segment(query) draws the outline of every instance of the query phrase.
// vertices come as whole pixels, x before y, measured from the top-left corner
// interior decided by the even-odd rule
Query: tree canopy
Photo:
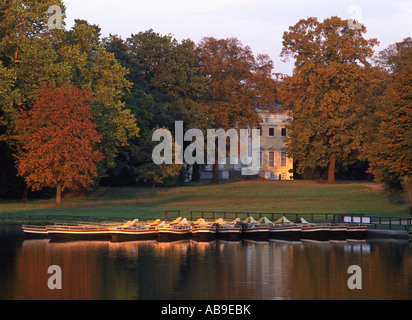
[[[18,119],[16,123],[16,128],[22,143],[22,150],[16,155],[18,174],[24,178],[28,186],[35,190],[39,190],[45,187],[57,188],[56,202],[60,205],[61,197],[61,192],[67,189],[76,190],[80,187],[87,187],[97,176],[97,169],[96,164],[104,158],[97,147],[101,140],[96,128],[89,105],[93,98],[92,94],[86,90],[81,90],[74,85],[67,88],[56,88],[44,87],[40,88],[38,98],[29,111],[21,111],[18,115]]]
[[[328,168],[328,182],[334,183],[335,167],[336,161],[350,161],[357,158],[361,149],[364,137],[363,122],[369,113],[365,104],[359,103],[358,96],[369,81],[373,48],[377,43],[376,39],[367,40],[362,36],[366,31],[365,26],[357,30],[348,27],[348,22],[337,17],[332,17],[321,22],[314,18],[303,19],[284,33],[282,56],[287,57],[293,57],[295,61],[295,68],[292,76],[284,79],[280,91],[281,98],[286,107],[290,108],[293,114],[293,120],[289,125],[290,133],[286,141],[289,155],[298,161],[298,171],[313,170],[317,168]]]
[[[87,186],[92,183],[104,185],[171,185],[184,178],[188,165],[156,166],[151,157],[153,131],[157,128],[164,128],[175,134],[175,121],[183,121],[184,129],[199,128],[205,135],[207,129],[231,129],[254,128],[260,125],[260,111],[287,112],[292,115],[286,140],[288,154],[295,160],[297,172],[327,171],[329,182],[334,183],[336,166],[348,166],[357,160],[369,163],[369,171],[376,179],[401,190],[411,181],[412,145],[411,116],[411,38],[395,43],[375,55],[376,39],[365,39],[366,27],[352,29],[348,21],[335,16],[321,21],[313,17],[302,19],[284,33],[281,57],[295,61],[293,75],[280,77],[274,71],[274,63],[267,54],[256,54],[236,37],[221,39],[206,36],[196,43],[189,39],[177,41],[172,34],[162,35],[151,29],[133,34],[124,39],[112,34],[102,38],[100,26],[78,19],[70,30],[49,27],[49,6],[60,6],[63,28],[66,8],[61,0],[0,0],[0,197],[28,185],[33,189],[48,187],[61,190]],[[199,166],[193,165],[193,177],[198,176]],[[213,181],[218,182],[216,163],[213,172]]]

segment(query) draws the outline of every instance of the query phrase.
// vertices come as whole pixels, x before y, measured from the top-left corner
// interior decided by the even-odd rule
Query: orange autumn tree
[[[204,37],[195,50],[196,57],[200,68],[200,72],[208,81],[209,86],[208,91],[201,100],[205,111],[213,117],[215,126],[226,131],[233,128],[237,129],[258,127],[261,121],[258,108],[274,112],[277,98],[276,91],[277,83],[273,77],[273,62],[268,55],[260,54],[255,56],[249,46],[244,46],[237,38],[219,39],[211,37]],[[212,183],[218,183],[218,162],[217,157],[213,169]]]
[[[291,110],[293,115],[293,121],[288,125],[289,135],[285,140],[287,147],[288,154],[297,161],[297,172],[301,174],[319,169],[323,170],[327,169],[329,183],[335,183],[335,167],[338,162],[347,165],[358,159],[366,134],[364,124],[369,117],[371,112],[368,106],[362,101],[361,97],[370,85],[373,72],[370,60],[373,55],[373,47],[379,43],[376,39],[365,39],[366,27],[362,26],[358,29],[352,29],[346,20],[336,17],[325,19],[322,23],[314,17],[300,20],[296,25],[292,26],[283,34],[283,47],[281,56],[295,59],[295,67],[292,76],[286,77],[279,89],[279,96],[283,105]]]
[[[39,91],[39,97],[29,111],[20,111],[16,125],[22,144],[22,150],[16,157],[18,174],[23,177],[32,190],[39,190],[46,187],[56,188],[56,204],[61,205],[61,192],[65,190],[77,190],[90,184],[97,175],[96,163],[104,158],[96,147],[101,138],[96,129],[89,106],[89,103],[93,100],[93,96],[89,91],[80,89],[76,86],[72,85],[64,88],[42,87]]]

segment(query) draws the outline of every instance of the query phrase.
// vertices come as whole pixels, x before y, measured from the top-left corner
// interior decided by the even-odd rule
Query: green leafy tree
[[[62,10],[62,18],[65,18],[65,8],[61,1],[53,0],[1,1],[0,24],[0,83],[4,85],[0,91],[1,98],[0,107],[0,143],[4,143],[11,152],[18,154],[21,144],[15,129],[17,109],[29,110],[38,97],[38,89],[44,86],[62,87],[73,83],[81,88],[93,92],[95,99],[91,106],[94,120],[99,133],[102,137],[99,147],[105,159],[99,163],[99,177],[104,176],[108,168],[113,167],[119,149],[128,144],[129,138],[137,136],[139,131],[134,115],[125,106],[122,98],[132,85],[126,78],[128,71],[115,58],[113,54],[106,51],[100,39],[100,28],[83,20],[76,20],[75,26],[69,31],[61,29],[48,29],[48,22],[51,16],[47,9],[52,5],[58,5]]]
[[[152,134],[158,127],[152,130],[151,134],[142,135],[142,138],[146,141],[140,144],[139,145],[139,151],[140,155],[139,159],[142,163],[136,167],[138,181],[150,184],[152,188],[153,193],[156,185],[161,185],[168,181],[172,181],[176,182],[182,168],[182,165],[174,164],[166,164],[164,163],[159,165],[154,163],[152,158],[152,154],[153,150],[156,146],[156,143],[152,141]],[[173,151],[175,150],[176,146],[173,139],[172,144]]]
[[[114,54],[121,64],[129,70],[127,78],[132,84],[132,88],[125,96],[125,102],[137,119],[141,132],[141,136],[137,138],[128,146],[122,149],[121,153],[116,161],[116,166],[111,172],[112,176],[105,180],[112,182],[121,180],[125,183],[131,183],[130,177],[134,177],[137,182],[148,182],[141,178],[148,172],[145,168],[153,168],[153,162],[150,156],[153,145],[148,137],[152,134],[153,129],[159,126],[169,128],[173,133],[175,121],[182,120],[187,128],[205,129],[209,127],[207,123],[211,117],[206,114],[203,105],[199,103],[199,98],[207,91],[207,80],[200,73],[194,53],[194,43],[189,40],[179,42],[170,35],[161,35],[150,30],[136,34],[124,40],[114,34],[104,39],[106,49]],[[164,172],[162,182],[170,174],[175,175],[174,168],[169,172],[168,167],[164,164],[156,169]],[[156,184],[161,184],[159,179]]]

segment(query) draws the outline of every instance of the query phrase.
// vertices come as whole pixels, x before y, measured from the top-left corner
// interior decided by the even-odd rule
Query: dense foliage
[[[366,28],[351,29],[347,21],[334,16],[321,22],[314,18],[303,19],[284,33],[282,56],[296,60],[292,76],[275,77],[273,63],[267,54],[254,55],[250,47],[244,45],[236,38],[220,39],[205,37],[197,44],[189,39],[179,42],[170,35],[161,35],[151,30],[130,35],[126,40],[114,34],[102,38],[99,26],[78,19],[70,30],[49,28],[47,22],[50,16],[47,9],[53,4],[61,7],[64,21],[65,8],[61,0],[0,0],[0,197],[20,195],[24,190],[48,188],[73,190],[93,185],[172,185],[185,181],[188,165],[155,166],[151,158],[153,148],[152,133],[157,128],[168,128],[173,134],[175,121],[183,121],[185,129],[196,128],[206,132],[207,128],[223,129],[253,127],[260,124],[259,110],[264,109],[277,113],[280,104],[291,113],[293,120],[289,125],[290,134],[286,141],[289,155],[297,162],[297,173],[327,170],[329,183],[334,183],[336,166],[349,166],[361,162],[370,164],[368,172],[394,190],[410,190],[412,170],[411,39],[393,45],[374,56],[377,39],[365,39]],[[199,166],[193,166],[193,179],[198,178]],[[218,177],[214,169],[214,182]]]

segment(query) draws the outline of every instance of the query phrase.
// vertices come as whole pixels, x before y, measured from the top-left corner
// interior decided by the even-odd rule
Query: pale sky
[[[291,26],[297,23],[301,18],[316,17],[321,21],[332,16],[338,16],[344,19],[356,19],[363,23],[368,31],[365,38],[378,38],[382,45],[376,50],[382,50],[390,44],[401,41],[405,38],[412,35],[412,0],[353,0],[348,1],[324,0],[201,0],[119,0],[113,1],[91,0],[63,0],[67,10],[66,28],[70,29],[74,23],[74,19],[84,19],[90,23],[99,25],[102,30],[102,35],[116,34],[125,39],[131,35],[151,29],[160,34],[165,35],[170,34],[179,41],[189,38],[198,44],[202,37],[211,36],[218,38],[236,37],[245,45],[250,46],[255,54],[268,54],[273,60],[275,65],[274,72],[291,74],[293,67],[293,61],[289,63],[283,63],[279,57],[282,46],[282,35]]]

